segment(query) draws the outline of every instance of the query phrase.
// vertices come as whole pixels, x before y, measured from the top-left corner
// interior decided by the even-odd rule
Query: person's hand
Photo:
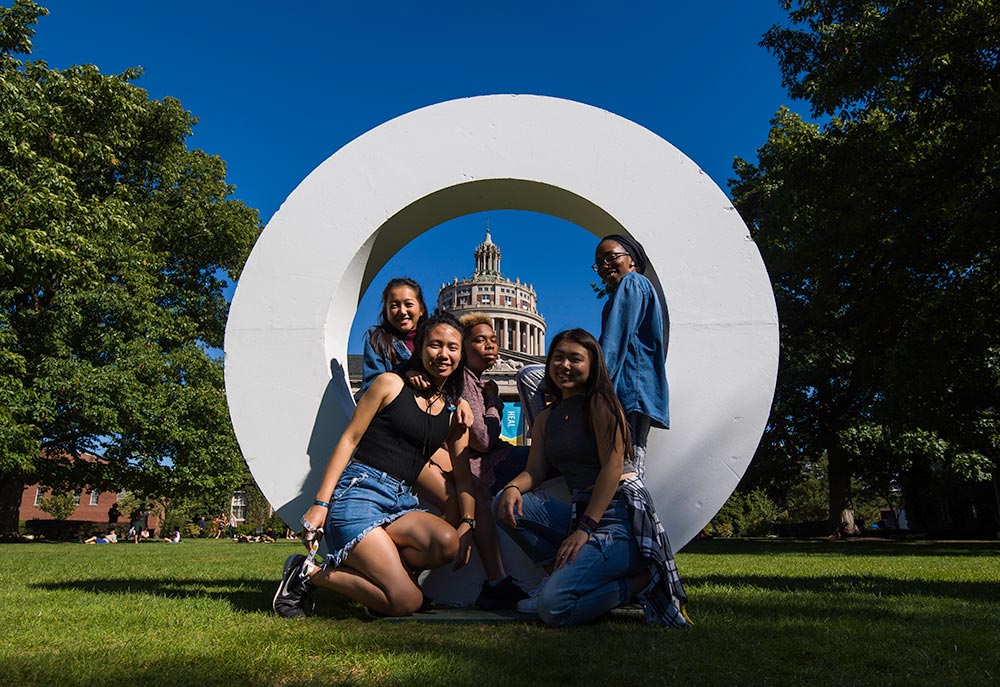
[[[472,427],[474,420],[474,416],[469,405],[459,404],[455,416],[458,423],[463,427],[467,429]]]
[[[523,515],[523,500],[522,495],[519,489],[515,487],[512,487],[503,489],[498,505],[498,515],[501,520],[513,527],[517,526],[517,516]]]
[[[576,529],[563,541],[558,550],[555,562],[555,568],[557,569],[573,562],[580,549],[586,544],[591,535],[581,529]]]
[[[320,536],[328,514],[328,508],[314,504],[310,507],[302,518],[303,523],[308,522],[316,530],[310,533],[303,524],[302,540],[307,549],[311,549],[310,544],[310,536],[317,538]]]
[[[405,382],[414,389],[421,391],[426,391],[431,388],[431,382],[423,373],[409,369],[403,376]]]
[[[499,397],[499,389],[497,383],[493,380],[487,380],[483,386],[483,392],[485,397]]]
[[[457,529],[459,536],[459,548],[453,564],[453,570],[458,570],[465,566],[470,560],[473,541],[471,526],[465,522],[461,522]]]

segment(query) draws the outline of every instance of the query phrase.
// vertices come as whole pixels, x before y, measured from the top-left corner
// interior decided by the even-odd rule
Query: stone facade
[[[443,284],[438,294],[437,305],[459,316],[471,312],[480,312],[492,317],[500,349],[501,359],[513,353],[515,358],[543,358],[545,354],[545,319],[538,313],[536,292],[531,284],[524,283],[518,278],[511,280],[503,276],[500,270],[501,250],[493,242],[488,228],[484,240],[474,252],[476,266],[473,275],[464,279],[454,278],[452,282]]]

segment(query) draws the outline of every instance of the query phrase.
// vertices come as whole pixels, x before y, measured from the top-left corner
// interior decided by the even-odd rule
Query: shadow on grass
[[[850,595],[883,598],[889,597],[918,596],[959,600],[1000,602],[1000,583],[917,580],[903,580],[860,572],[856,575],[813,576],[711,575],[692,576],[685,579],[684,584],[690,595],[696,596],[697,590],[715,586],[793,593]]]
[[[208,598],[226,600],[238,611],[250,613],[260,612],[273,613],[271,603],[279,580],[225,579],[177,579],[159,580],[118,578],[120,579],[105,579],[67,580],[34,584],[28,586],[38,589],[52,591],[70,590],[96,594],[126,594],[145,595],[173,599]],[[337,597],[332,599],[322,598],[321,610],[323,614],[335,619],[358,618],[364,616],[363,610],[344,599],[341,604],[332,603],[343,599],[334,594],[324,594],[320,592],[320,597]]]
[[[526,669],[532,685],[561,685],[578,683],[621,684],[623,668],[619,661],[609,661],[607,657],[625,655],[634,644],[636,632],[649,633],[638,625],[634,630],[598,633],[595,627],[574,632],[572,642],[564,631],[532,631],[529,642],[521,632],[495,633],[488,638],[470,638],[462,629],[440,630],[424,634],[412,632],[413,628],[373,623],[353,626],[349,641],[335,639],[320,629],[303,627],[301,636],[295,634],[284,637],[303,645],[302,661],[293,662],[264,653],[252,661],[221,660],[217,657],[178,652],[168,660],[145,659],[139,665],[107,664],[100,671],[101,685],[172,685],[176,687],[327,685],[420,685],[426,687],[443,685],[524,686]],[[5,671],[24,685],[60,684],[69,687],[91,684],[59,663],[29,655],[13,656]],[[660,674],[676,672],[676,666],[663,666],[667,661],[680,664],[683,654],[673,641],[688,633],[666,631],[649,640],[657,646],[656,657],[633,660],[630,669],[642,672],[628,680],[632,685],[661,684]],[[97,663],[99,657],[83,656],[80,660]],[[324,638],[327,642],[318,651],[314,645]]]
[[[735,555],[814,554],[836,556],[920,556],[965,557],[994,556],[1000,554],[1000,542],[990,541],[906,541],[867,539],[827,539],[795,540],[772,538],[754,539],[721,539],[692,541],[683,548],[682,554]]]

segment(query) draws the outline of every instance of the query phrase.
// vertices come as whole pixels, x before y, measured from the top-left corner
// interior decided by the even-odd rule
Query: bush
[[[67,492],[65,493],[51,493],[39,500],[38,505],[39,509],[49,514],[57,521],[63,521],[67,519],[72,515],[76,508],[76,496],[72,493]]]
[[[32,519],[25,522],[24,530],[26,534],[30,534],[36,537],[52,541],[63,541],[82,540],[94,535],[108,533],[108,523],[85,521],[67,521]],[[121,537],[123,532],[116,532]]]
[[[758,488],[746,493],[738,490],[729,498],[709,525],[707,531],[710,535],[725,538],[735,537],[764,536],[772,533],[774,526],[782,517],[782,513],[764,491]]]

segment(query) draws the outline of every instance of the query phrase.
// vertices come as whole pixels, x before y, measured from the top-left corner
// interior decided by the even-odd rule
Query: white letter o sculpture
[[[680,548],[706,525],[731,494],[751,460],[764,429],[773,394],[778,361],[778,324],[771,286],[758,251],[738,213],[718,186],[678,149],[645,128],[606,111],[571,101],[541,96],[497,95],[449,101],[405,114],[361,135],[322,163],[292,193],[265,228],[250,255],[233,298],[225,338],[225,378],[232,421],[244,458],[268,500],[294,529],[313,498],[329,456],[354,410],[345,372],[350,329],[361,295],[387,260],[412,239],[447,220],[475,212],[503,209],[527,210],[565,218],[599,237],[611,233],[628,233],[644,244],[651,264],[647,273],[667,307],[669,323],[668,368],[671,428],[649,432],[646,482],[674,548]],[[548,310],[581,307],[576,303],[545,302]],[[523,236],[517,251],[532,251],[531,236]],[[440,265],[442,281],[449,278],[452,265]]]

